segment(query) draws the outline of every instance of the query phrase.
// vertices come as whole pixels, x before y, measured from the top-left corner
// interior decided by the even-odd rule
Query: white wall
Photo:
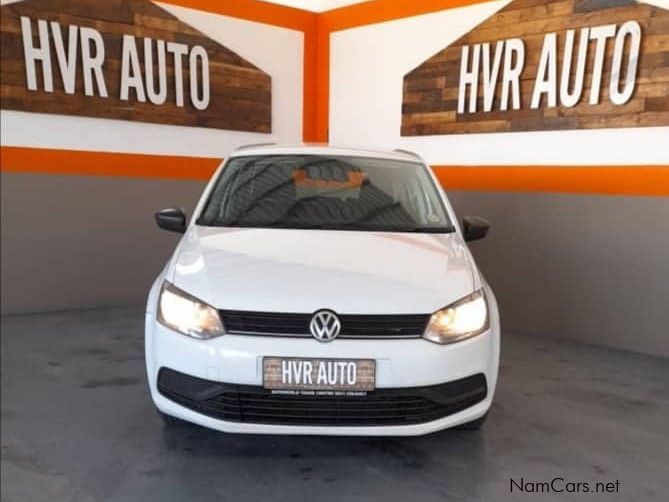
[[[293,143],[302,140],[302,128],[303,32],[296,31],[161,3],[159,5],[183,21],[237,53],[272,77],[272,134],[227,131],[211,129],[59,115],[29,113],[3,110],[0,115],[1,145],[116,152],[162,154],[207,157],[224,157],[236,147],[242,144],[265,142]]]
[[[660,147],[669,135],[669,127],[580,131],[519,132],[495,134],[467,134],[440,136],[400,137],[403,75],[456,40],[511,1],[498,0],[470,6],[336,32],[331,35],[330,108],[330,141],[335,144],[385,148],[403,148],[419,152],[431,164],[475,165],[480,164],[578,164],[595,165],[668,163],[669,150]],[[669,0],[653,0],[654,4],[669,7]]]

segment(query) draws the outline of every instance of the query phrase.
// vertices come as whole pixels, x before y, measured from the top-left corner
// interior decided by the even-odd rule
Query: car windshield
[[[236,157],[229,160],[215,184],[196,224],[209,226],[278,228],[387,231],[392,232],[422,232],[445,233],[454,230],[432,179],[423,163],[353,156],[311,155],[262,155]]]

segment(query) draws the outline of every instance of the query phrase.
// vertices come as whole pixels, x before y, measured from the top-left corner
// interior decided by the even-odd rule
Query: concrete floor
[[[666,500],[669,475],[669,360],[550,339],[508,334],[504,336],[501,375],[495,405],[482,432],[447,431],[424,437],[395,439],[246,436],[227,435],[195,427],[165,428],[153,409],[146,389],[143,362],[143,316],[140,308],[122,308],[2,318],[2,501],[198,501],[202,500],[269,501],[323,500],[366,501],[586,500]],[[619,494],[510,493],[510,481],[548,482],[557,476],[571,482],[620,482]]]

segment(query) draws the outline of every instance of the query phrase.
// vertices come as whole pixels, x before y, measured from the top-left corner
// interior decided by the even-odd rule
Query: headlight
[[[223,335],[225,332],[218,313],[215,309],[181,290],[165,280],[160,293],[157,318],[160,323],[187,336],[203,339],[207,339]]]
[[[488,328],[489,322],[487,301],[482,290],[478,290],[472,294],[433,314],[423,336],[427,340],[440,344],[447,344],[462,340],[482,333]]]

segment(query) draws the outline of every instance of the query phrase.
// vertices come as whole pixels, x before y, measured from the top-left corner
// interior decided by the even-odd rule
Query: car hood
[[[279,312],[310,313],[324,308],[348,314],[431,313],[471,293],[478,287],[479,279],[469,251],[457,234],[433,234],[277,229],[223,228],[191,226],[179,245],[166,277],[178,287],[219,309]]]

